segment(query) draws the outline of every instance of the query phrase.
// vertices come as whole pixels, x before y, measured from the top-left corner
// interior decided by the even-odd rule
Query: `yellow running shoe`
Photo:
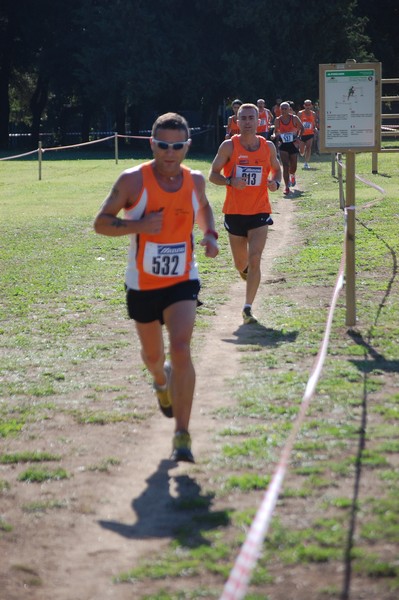
[[[186,431],[179,431],[175,433],[173,440],[173,448],[172,452],[171,459],[177,462],[187,462],[194,463],[195,461],[193,455],[191,451],[191,439],[190,434]]]
[[[153,386],[158,402],[160,409],[164,415],[168,418],[173,418],[173,411],[171,395],[170,390],[170,386],[171,366],[169,362],[165,362],[164,367],[165,374],[167,381],[166,386],[158,386],[154,381]]]
[[[242,313],[244,324],[250,324],[257,323],[258,321],[256,317],[252,314],[252,310],[249,306],[244,308]]]

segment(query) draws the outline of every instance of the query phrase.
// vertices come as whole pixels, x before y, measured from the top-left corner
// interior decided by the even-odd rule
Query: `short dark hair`
[[[237,105],[241,106],[243,103],[240,99],[236,99],[232,101],[231,105],[234,106],[232,105]]]
[[[173,112],[169,112],[159,116],[154,123],[152,127],[152,137],[156,137],[156,133],[158,129],[164,129],[181,130],[186,132],[187,140],[190,136],[190,130],[188,124],[186,120],[183,116]]]
[[[247,109],[249,108],[254,109],[258,116],[259,114],[259,110],[257,106],[255,104],[251,103],[245,103],[240,106],[238,113],[239,115],[243,109]]]

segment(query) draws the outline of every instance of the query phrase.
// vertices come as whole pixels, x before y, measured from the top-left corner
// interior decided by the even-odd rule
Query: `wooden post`
[[[346,326],[354,326],[356,323],[356,306],[355,283],[356,278],[355,263],[355,153],[349,150],[346,154],[346,202],[345,204],[347,212],[346,243]]]
[[[342,153],[337,153],[337,167],[338,173],[339,193],[339,197],[340,207],[343,211],[345,207],[345,196],[343,188],[343,179],[342,158]]]
[[[38,143],[38,167],[39,181],[41,181],[42,177],[42,156],[43,152],[42,147],[42,143],[40,140]]]
[[[331,153],[331,171],[332,177],[335,177],[335,163],[336,157],[335,153]]]
[[[118,163],[118,136],[117,132],[114,132],[115,150],[115,161],[117,165]]]
[[[378,154],[377,152],[373,152],[372,155],[372,172],[373,174],[377,174],[378,172]]]

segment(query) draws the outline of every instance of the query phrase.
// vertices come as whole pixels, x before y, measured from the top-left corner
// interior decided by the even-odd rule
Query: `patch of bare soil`
[[[40,484],[25,484],[16,479],[26,465],[1,466],[1,479],[11,481],[11,488],[0,496],[2,519],[14,529],[0,536],[0,597],[4,600],[132,600],[162,587],[162,582],[154,584],[154,589],[145,589],[141,583],[114,585],[112,577],[136,566],[143,558],[158,554],[173,539],[177,526],[188,522],[185,510],[173,510],[175,500],[183,497],[198,498],[209,512],[227,507],[212,505],[212,497],[204,491],[212,487],[204,464],[218,450],[215,433],[227,423],[215,418],[215,408],[233,406],[229,379],[239,371],[239,345],[246,342],[251,330],[241,324],[241,310],[243,299],[243,284],[238,277],[230,286],[228,302],[220,306],[196,353],[197,384],[191,426],[196,465],[176,464],[169,460],[173,422],[162,417],[157,409],[149,383],[143,373],[137,340],[127,319],[102,323],[98,336],[115,335],[115,328],[128,334],[133,343],[121,352],[117,361],[100,361],[94,372],[72,374],[79,380],[89,379],[107,385],[130,382],[132,408],[145,405],[149,415],[145,420],[98,425],[83,425],[63,410],[49,420],[30,424],[19,437],[2,442],[2,452],[39,449],[61,455],[63,467],[73,476],[68,479]],[[299,239],[294,224],[294,202],[280,198],[275,207],[276,223],[270,230],[263,261],[263,278],[259,294],[267,293],[267,286],[273,278],[273,260]],[[325,576],[331,580],[331,572],[326,566],[294,567],[281,575],[272,600],[308,599],[313,584]],[[85,393],[78,390],[66,400],[70,405],[80,409],[87,401]],[[101,407],[110,411],[115,407],[115,394],[109,392],[109,405],[104,401]],[[100,468],[109,457],[119,458],[120,463],[105,469]],[[187,586],[210,585],[211,581],[199,581],[194,579],[187,582]],[[297,518],[302,508],[299,500],[293,510],[293,518]],[[234,507],[235,497],[233,493],[225,502]]]

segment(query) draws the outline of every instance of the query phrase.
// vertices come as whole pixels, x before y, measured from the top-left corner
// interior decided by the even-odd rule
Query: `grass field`
[[[249,600],[263,600],[278,589],[278,573],[281,566],[296,570],[351,564],[361,590],[378,595],[357,597],[393,600],[399,592],[399,568],[397,558],[399,538],[399,371],[398,200],[399,170],[397,153],[379,156],[379,175],[371,175],[371,155],[357,155],[355,172],[385,188],[384,196],[359,181],[356,185],[356,272],[357,326],[349,330],[345,325],[345,297],[342,293],[333,326],[328,359],[308,419],[295,446],[290,471],[264,551],[253,578]],[[36,163],[31,160],[0,163],[0,270],[1,274],[0,337],[0,441],[15,439],[34,422],[67,408],[53,403],[54,395],[66,397],[79,386],[87,386],[87,393],[95,394],[92,381],[76,378],[77,368],[89,372],[95,361],[105,360],[130,343],[122,333],[106,339],[98,335],[97,324],[108,314],[124,312],[123,283],[127,239],[98,237],[91,228],[94,215],[116,177],[133,160],[59,160],[44,161],[42,181],[38,181]],[[242,372],[232,375],[232,392],[237,403],[237,426],[223,428],[224,414],[218,414],[223,451],[207,464],[207,491],[222,505],[227,494],[234,493],[239,508],[217,512],[212,528],[204,521],[179,533],[165,556],[114,578],[116,582],[139,580],[157,583],[165,574],[181,591],[172,593],[168,585],[142,597],[151,600],[170,600],[219,597],[220,583],[227,576],[268,479],[263,466],[275,463],[299,404],[324,329],[328,306],[342,254],[343,216],[339,208],[337,179],[332,176],[329,156],[315,157],[315,169],[307,173],[303,191],[294,202],[300,238],[274,266],[275,274],[285,276],[285,285],[275,286],[268,297],[261,301],[260,313],[274,330],[296,343],[267,346],[260,343],[242,347]],[[215,265],[198,256],[204,280],[205,308],[196,324],[199,338],[226,297],[233,270],[225,236],[221,235],[221,254]],[[60,456],[0,452],[0,465],[27,463],[20,483],[68,477]],[[128,409],[105,413],[74,407],[77,420],[107,423],[133,418]],[[225,190],[208,184],[208,193],[221,231],[221,208]],[[321,582],[314,599],[341,598],[341,588]],[[0,477],[0,498],[15,485],[10,472],[4,468]],[[210,160],[192,158],[186,164],[208,173]],[[0,538],[12,534],[13,524],[0,517]],[[184,577],[198,578],[196,590],[185,592]],[[356,482],[363,481],[360,495],[356,495]],[[57,468],[45,466],[48,461],[57,462]],[[206,541],[193,545],[193,536]],[[112,460],[103,468],[112,468]]]

